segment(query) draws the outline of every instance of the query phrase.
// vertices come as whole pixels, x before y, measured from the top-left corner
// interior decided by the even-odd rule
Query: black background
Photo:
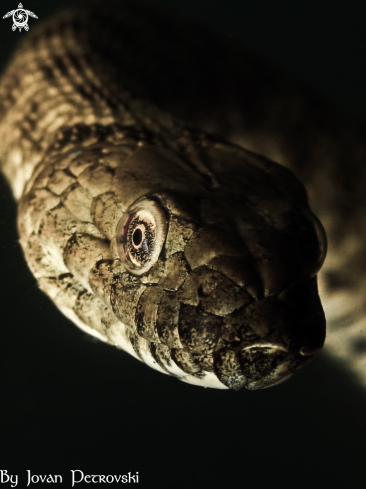
[[[139,471],[141,484],[146,487],[253,487],[269,487],[279,483],[284,487],[363,487],[366,438],[366,392],[345,369],[323,353],[316,356],[311,364],[289,381],[275,388],[256,392],[241,391],[237,393],[198,388],[157,373],[128,356],[87,336],[61,315],[38,288],[24,261],[17,239],[15,224],[16,206],[4,181],[0,184],[0,236],[1,264],[0,295],[1,318],[0,363],[1,389],[0,412],[0,468],[17,473],[25,487],[27,468],[34,473],[56,473],[64,475],[67,487],[71,487],[70,469],[80,469],[86,473],[113,474]],[[293,72],[339,106],[341,110],[366,124],[366,36],[365,31],[366,5],[359,0],[351,2],[282,1],[166,0],[170,5],[235,38]],[[11,19],[0,20],[0,52],[3,65],[24,33],[11,31]],[[29,19],[30,28],[59,6],[72,3],[26,0],[23,7],[37,13],[39,20]],[[16,7],[17,0],[1,2],[1,16]]]

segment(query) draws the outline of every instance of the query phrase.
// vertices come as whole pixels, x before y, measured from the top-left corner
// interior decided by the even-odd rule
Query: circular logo
[[[23,28],[27,25],[28,19],[28,14],[26,10],[22,9],[18,9],[14,11],[13,15],[13,19],[14,25],[18,28]]]

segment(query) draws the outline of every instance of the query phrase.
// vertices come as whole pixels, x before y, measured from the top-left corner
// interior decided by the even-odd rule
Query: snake
[[[194,385],[219,389],[262,389],[282,382],[303,366],[323,347],[327,330],[326,349],[338,358],[347,362],[352,350],[354,370],[362,381],[363,350],[359,332],[365,317],[363,295],[365,274],[357,273],[364,265],[363,193],[365,148],[358,128],[342,122],[332,108],[311,93],[242,48],[197,24],[152,7],[150,3],[125,1],[105,6],[100,2],[66,11],[30,30],[0,78],[0,116],[1,168],[18,202],[18,234],[25,258],[40,287],[66,317],[87,333],[126,352],[156,370]]]

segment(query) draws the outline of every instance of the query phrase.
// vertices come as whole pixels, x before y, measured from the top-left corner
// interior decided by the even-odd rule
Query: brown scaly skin
[[[103,340],[122,348],[154,368],[194,384],[218,388],[263,388],[283,380],[308,361],[314,352],[322,347],[325,339],[325,319],[317,292],[316,275],[324,260],[326,245],[322,227],[310,211],[305,189],[288,170],[266,159],[200,131],[188,128],[147,102],[142,81],[144,69],[166,69],[166,65],[154,66],[149,53],[144,54],[141,67],[134,52],[152,27],[165,22],[164,17],[143,16],[127,3],[119,18],[104,18],[99,7],[64,14],[35,31],[23,44],[0,82],[2,168],[19,200],[19,234],[26,258],[41,287],[64,313],[83,329]],[[144,273],[126,258],[123,250],[124,236],[128,236],[126,247],[143,258]],[[162,231],[161,247],[156,244],[158,233],[143,216],[152,207],[157,214],[156,227]],[[131,227],[136,222],[144,230],[145,242]],[[158,103],[154,87],[156,80],[151,83],[151,100]],[[154,49],[161,50],[158,37]],[[115,31],[120,30],[121,45]],[[159,252],[153,260],[154,246]],[[140,42],[132,36],[141,34]]]

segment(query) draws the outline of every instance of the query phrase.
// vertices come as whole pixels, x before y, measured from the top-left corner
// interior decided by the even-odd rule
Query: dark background
[[[1,269],[0,292],[1,321],[0,362],[1,391],[0,410],[0,468],[18,473],[25,487],[27,468],[34,473],[57,473],[65,476],[67,487],[71,487],[70,469],[80,469],[86,473],[113,474],[139,471],[141,484],[147,487],[253,487],[268,487],[280,483],[282,487],[364,487],[366,432],[366,393],[343,367],[322,354],[318,354],[311,364],[289,381],[275,388],[256,392],[234,392],[210,390],[188,385],[154,371],[128,356],[87,336],[61,315],[38,288],[24,261],[17,239],[15,224],[16,207],[5,182],[0,183],[0,230]],[[366,3],[359,1],[285,1],[164,0],[179,11],[195,17],[243,43],[291,71],[348,114],[366,124],[366,32]],[[0,20],[0,53],[3,66],[23,32],[11,32],[12,19]],[[58,7],[72,3],[26,0],[22,5],[38,15],[39,20],[29,19],[30,29]],[[15,8],[18,0],[2,1],[0,16]],[[157,5],[162,1],[150,0]]]

